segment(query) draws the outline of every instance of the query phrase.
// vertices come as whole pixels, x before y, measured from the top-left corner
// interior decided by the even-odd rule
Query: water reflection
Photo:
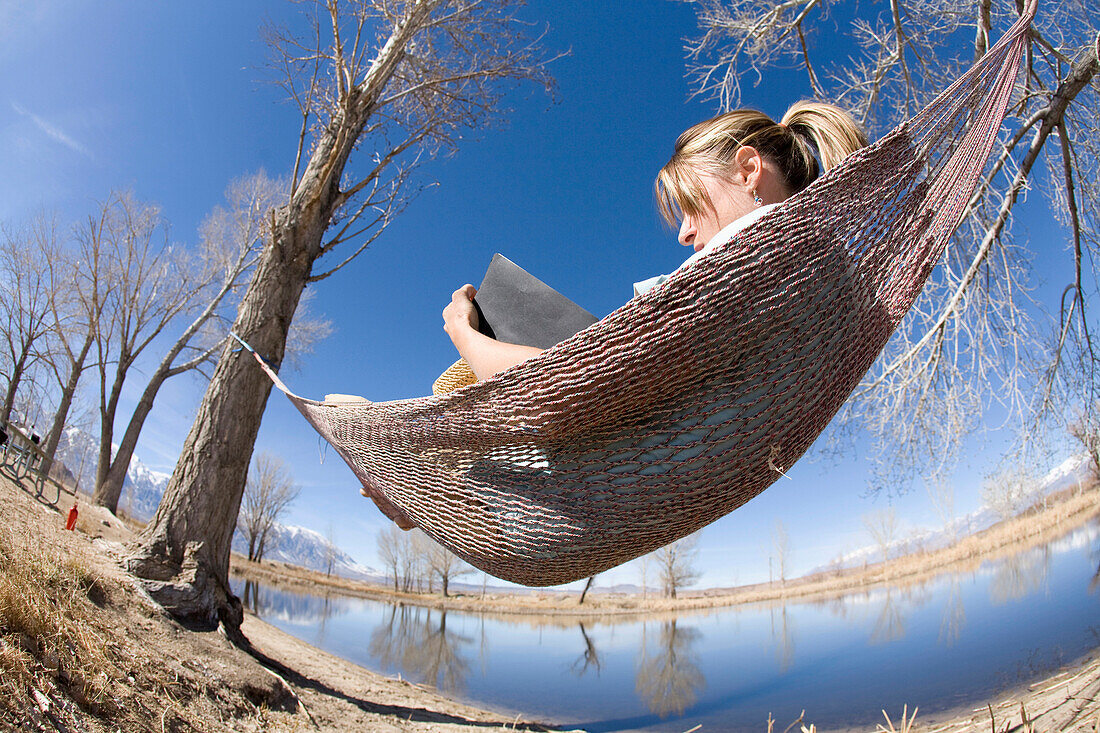
[[[346,613],[355,605],[351,599],[326,593],[324,596],[309,595],[277,590],[260,584],[256,581],[246,580],[237,591],[240,595],[243,606],[258,616],[268,619],[277,619],[300,625],[315,625],[323,630],[331,616]]]
[[[697,628],[680,626],[673,620],[662,623],[655,650],[651,653],[645,637],[647,625],[643,625],[643,637],[636,663],[635,689],[640,698],[646,703],[650,711],[664,719],[672,714],[681,715],[687,708],[695,703],[698,693],[705,687],[705,679],[698,665],[698,658],[693,646],[702,637],[701,632]]]
[[[999,604],[1021,599],[1038,590],[1043,586],[1049,572],[1051,555],[1050,547],[1046,546],[1011,556],[1002,560],[996,568],[990,586],[991,599]]]
[[[897,590],[891,589],[886,592],[884,601],[875,623],[870,639],[871,643],[880,644],[896,641],[904,638],[906,632],[905,605],[900,597],[901,593]]]
[[[939,643],[948,648],[954,647],[966,625],[966,614],[959,580],[958,576],[952,576],[950,582],[942,616],[938,638]]]
[[[582,653],[571,666],[572,671],[578,676],[583,676],[590,668],[595,670],[596,676],[599,676],[601,665],[599,654],[591,637],[587,632],[584,622],[578,622],[578,626],[584,642],[584,649]]]
[[[1100,644],[1097,588],[1100,584],[1099,524],[1056,544],[930,580],[904,588],[874,589],[820,602],[751,606],[649,618],[565,618],[477,615],[339,597],[303,596],[239,581],[234,587],[248,608],[299,636],[368,667],[435,686],[478,704],[523,711],[528,715],[594,731],[637,730],[683,731],[700,722],[709,730],[756,730],[769,714],[796,717],[800,708],[814,709],[814,723],[872,727],[884,705],[918,704],[925,711],[987,699],[1009,685],[1034,678]],[[906,675],[888,674],[900,660],[906,660]],[[797,699],[798,709],[786,710]]]
[[[788,617],[788,606],[784,603],[777,615],[776,608],[772,607],[771,620],[772,637],[776,645],[776,656],[780,671],[785,672],[789,669],[794,660],[794,638],[792,626],[792,622]]]
[[[447,628],[447,611],[400,605],[389,607],[388,618],[372,632],[369,644],[370,653],[384,665],[405,670],[406,675],[450,693],[456,693],[464,689],[470,670],[470,662],[463,653],[464,648],[472,645],[474,640]]]

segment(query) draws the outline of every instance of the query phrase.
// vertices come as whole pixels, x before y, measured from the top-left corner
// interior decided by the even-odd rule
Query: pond
[[[370,669],[435,686],[452,696],[481,706],[588,731],[684,731],[700,723],[708,731],[764,730],[770,712],[783,729],[802,712],[820,728],[876,724],[885,708],[896,721],[904,703],[927,713],[982,701],[1001,690],[1040,677],[1100,645],[1100,524],[1092,523],[1055,542],[980,567],[971,574],[945,574],[921,586],[875,590],[825,602],[730,607],[657,618],[626,617],[595,621],[548,617],[500,616],[428,609],[338,596],[309,596],[248,584],[247,603],[266,621],[310,643]],[[245,582],[235,581],[235,592],[245,597]]]

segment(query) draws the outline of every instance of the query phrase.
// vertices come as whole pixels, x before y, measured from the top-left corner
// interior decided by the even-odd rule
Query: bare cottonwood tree
[[[131,192],[115,192],[102,202],[98,216],[89,220],[85,236],[94,239],[104,258],[111,282],[109,293],[104,300],[95,337],[95,359],[98,375],[100,436],[93,501],[114,511],[117,507],[118,495],[105,493],[104,486],[112,461],[115,420],[123,387],[131,368],[149,345],[190,305],[193,282],[179,251],[169,245],[166,225],[157,206],[138,201]]]
[[[676,599],[678,591],[693,584],[701,576],[695,565],[698,554],[698,534],[679,539],[659,549],[652,554],[657,567],[658,577],[666,597]]]
[[[330,522],[327,527],[325,535],[326,542],[323,551],[323,560],[326,576],[331,576],[335,566],[337,557],[338,547],[336,543],[336,534],[334,524]]]
[[[790,539],[784,524],[781,519],[777,519],[773,531],[773,546],[775,554],[779,579],[781,583],[785,583],[786,578],[787,566],[790,556]]]
[[[971,202],[967,216],[911,313],[842,414],[851,426],[866,426],[881,439],[882,474],[888,486],[920,472],[929,476],[950,463],[962,439],[975,428],[989,404],[1000,401],[1013,413],[1024,445],[1046,424],[1059,422],[1073,403],[1094,410],[1100,387],[1096,344],[1087,313],[1095,305],[1100,247],[1100,161],[1100,6],[1092,0],[1044,0],[1039,6],[1017,91],[1001,140]],[[807,92],[846,107],[873,132],[881,133],[912,114],[978,57],[1021,11],[1022,0],[881,0],[857,8],[816,0],[761,3],[754,0],[687,0],[696,6],[700,32],[686,48],[697,93],[714,96],[723,110],[742,104],[743,81],[758,84],[772,68],[796,65],[805,71]],[[1029,261],[1040,253],[1062,259],[1055,275],[1063,292],[1049,319],[1033,306],[1034,281]],[[1063,225],[1030,232],[1014,224],[1026,207]],[[1038,183],[1041,195],[1025,195]]]
[[[934,510],[941,521],[945,529],[950,531],[952,540],[956,539],[957,529],[955,525],[955,492],[953,484],[943,478],[926,482],[926,490]]]
[[[3,396],[0,406],[0,424],[9,421],[20,386],[28,372],[42,359],[53,324],[51,316],[54,294],[49,276],[48,257],[57,240],[56,221],[49,216],[38,216],[24,227],[0,229],[0,362]]]
[[[259,562],[263,557],[270,532],[280,517],[300,493],[300,486],[295,483],[293,477],[281,459],[269,453],[263,452],[255,457],[253,470],[249,476],[243,496],[241,510],[237,520],[237,529],[248,544],[248,559]]]
[[[863,522],[873,540],[880,549],[884,563],[889,559],[890,549],[897,537],[898,529],[898,522],[895,508],[891,506],[864,515]]]
[[[1100,477],[1100,410],[1094,409],[1079,409],[1067,423],[1067,433],[1085,449],[1089,456],[1092,470],[1095,476]]]
[[[1036,492],[1038,482],[1032,471],[1024,463],[1008,463],[990,475],[983,483],[981,495],[982,502],[1003,520],[1012,518],[1025,508]]]
[[[312,26],[305,38],[277,28],[268,32],[280,81],[301,114],[300,133],[291,147],[294,166],[287,200],[271,212],[271,232],[238,310],[234,330],[277,368],[282,363],[290,324],[306,285],[325,279],[354,258],[381,234],[411,196],[410,171],[424,153],[455,145],[458,130],[482,125],[501,112],[501,94],[510,83],[531,80],[546,83],[540,49],[524,37],[527,29],[514,15],[518,3],[507,0],[319,0],[302,4]],[[157,514],[136,543],[129,565],[161,603],[178,616],[209,623],[219,618],[233,626],[240,624],[239,602],[226,592],[230,538],[260,420],[272,385],[250,356],[224,349]],[[198,569],[180,575],[184,564]]]
[[[96,229],[90,225],[75,229],[74,242],[60,243],[50,249],[47,266],[54,296],[51,309],[53,328],[49,353],[49,365],[59,390],[51,427],[43,449],[46,456],[45,472],[49,471],[65,428],[68,424],[79,384],[86,370],[97,365],[88,360],[99,327],[105,301],[112,286],[112,280],[100,237],[86,236]]]
[[[402,565],[402,546],[407,535],[393,524],[387,524],[379,533],[376,538],[377,552],[380,561],[392,579],[393,583],[393,590],[397,593],[400,589],[400,573]]]
[[[443,596],[448,597],[450,583],[457,578],[471,573],[475,570],[441,545],[431,540],[424,535],[425,539],[430,543],[426,555],[426,565],[431,576],[439,580]]]
[[[129,465],[145,422],[152,409],[159,390],[168,379],[192,370],[202,371],[226,341],[223,308],[238,293],[268,237],[268,214],[275,202],[285,195],[285,184],[268,177],[263,170],[232,182],[226,191],[226,206],[217,206],[201,225],[199,247],[186,263],[175,267],[176,273],[184,273],[188,290],[172,292],[174,314],[191,315],[191,320],[168,348],[148,379],[110,462],[103,474],[97,473],[96,502],[115,510]],[[165,318],[155,324],[162,331],[172,314],[165,310]],[[324,331],[325,326],[314,320],[313,324]]]

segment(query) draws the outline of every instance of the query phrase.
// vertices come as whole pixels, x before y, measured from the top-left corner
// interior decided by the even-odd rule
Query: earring
[[[762,205],[763,201],[759,195],[756,189],[752,189],[751,191],[755,205],[758,206]]]

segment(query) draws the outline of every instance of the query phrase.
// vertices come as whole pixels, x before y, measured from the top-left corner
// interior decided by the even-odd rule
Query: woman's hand
[[[444,328],[460,355],[464,358],[479,380],[485,379],[542,352],[538,348],[500,342],[477,331],[479,320],[473,299],[477,291],[472,285],[466,284],[454,292],[451,301],[443,310]]]
[[[472,285],[466,284],[453,293],[451,302],[445,307],[442,313],[444,321],[444,329],[457,345],[456,338],[467,329],[478,330],[478,316],[473,301],[477,291]]]

